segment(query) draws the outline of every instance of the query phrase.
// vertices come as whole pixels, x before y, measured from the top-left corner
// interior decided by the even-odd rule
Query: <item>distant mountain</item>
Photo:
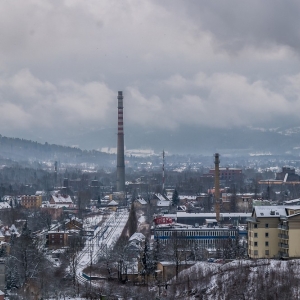
[[[161,153],[163,149],[170,154],[194,154],[210,156],[216,152],[233,155],[246,156],[257,153],[269,153],[275,155],[283,155],[287,154],[299,156],[300,152],[300,126],[295,125],[291,127],[272,128],[270,129],[263,128],[245,127],[226,129],[222,129],[202,127],[197,128],[193,127],[181,127],[175,130],[164,129],[156,130],[144,130],[140,127],[133,127],[127,126],[125,129],[125,143],[126,149],[152,149],[157,153]],[[96,130],[66,137],[63,141],[66,146],[61,146],[54,144],[44,143],[40,143],[30,140],[0,136],[0,156],[5,159],[10,159],[18,161],[57,161],[76,164],[83,163],[94,163],[103,166],[108,166],[115,165],[115,155],[104,153],[98,150],[104,147],[116,147],[117,141],[117,135],[114,128],[107,128],[109,129]],[[71,147],[66,145],[76,145],[76,147]]]
[[[157,152],[161,152],[163,148],[170,153],[177,154],[189,154],[187,153],[209,155],[216,151],[246,155],[257,152],[270,152],[273,154],[299,154],[300,140],[300,126],[298,127],[269,129],[244,127],[227,129],[222,129],[202,127],[197,128],[191,127],[182,127],[172,131],[168,129],[152,130],[145,130],[135,127],[125,127],[125,144],[127,149],[151,149]],[[82,148],[93,149],[101,147],[116,147],[117,137],[116,133],[109,129],[108,130],[94,131],[82,136],[75,136],[65,141],[69,144],[75,144]]]

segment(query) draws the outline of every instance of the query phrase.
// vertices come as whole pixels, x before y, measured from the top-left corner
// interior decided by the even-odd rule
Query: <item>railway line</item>
[[[123,208],[115,212],[112,212],[108,219],[99,227],[94,231],[94,236],[88,239],[83,249],[78,255],[78,263],[77,278],[78,282],[84,284],[90,281],[82,276],[82,270],[92,264],[97,263],[99,259],[104,253],[107,249],[107,247],[113,246],[116,241],[119,237],[128,219],[129,214],[127,208]]]

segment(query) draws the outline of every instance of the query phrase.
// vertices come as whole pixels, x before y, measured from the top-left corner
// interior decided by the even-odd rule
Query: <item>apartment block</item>
[[[291,258],[300,258],[300,206],[257,206],[253,208],[252,217],[247,219],[248,227],[248,254],[250,258],[282,258],[286,259]]]
[[[25,207],[26,208],[36,208],[41,206],[42,204],[42,195],[24,195],[22,196],[21,197],[21,206]]]

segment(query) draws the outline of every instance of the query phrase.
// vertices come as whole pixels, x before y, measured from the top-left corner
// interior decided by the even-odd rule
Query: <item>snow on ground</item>
[[[88,217],[84,219],[83,224],[83,225],[85,229],[87,228],[91,228],[96,226],[102,221],[103,217],[103,215],[97,215],[89,217]]]
[[[143,223],[146,222],[146,217],[143,215],[141,215],[138,220],[139,223]]]
[[[260,259],[258,260],[236,260],[223,264],[203,262],[199,262],[188,269],[184,270],[179,274],[178,281],[173,278],[168,284],[179,287],[182,284],[177,292],[177,296],[181,296],[188,300],[196,299],[201,293],[207,300],[226,299],[226,295],[221,294],[227,289],[231,293],[241,293],[245,299],[254,300],[257,295],[257,290],[260,285],[264,286],[266,294],[274,291],[280,293],[284,293],[281,288],[286,288],[286,284],[290,284],[289,289],[290,294],[293,299],[299,299],[300,291],[296,280],[300,280],[300,260],[283,261],[272,259]],[[189,287],[187,291],[187,278],[189,278]],[[292,272],[291,279],[287,276]],[[294,283],[291,282],[295,279]],[[263,278],[263,284],[261,281]]]
[[[120,236],[127,222],[129,215],[128,209],[123,209],[115,212],[111,212],[107,219],[101,225],[96,228],[92,237],[87,240],[85,245],[82,251],[78,255],[79,263],[79,267],[77,270],[77,276],[81,281],[86,280],[81,276],[83,269],[90,265],[92,260],[93,264],[97,262],[103,250],[106,250],[106,247],[110,247],[114,245],[117,240]],[[89,217],[89,223],[96,223],[100,216],[96,216],[92,217]]]

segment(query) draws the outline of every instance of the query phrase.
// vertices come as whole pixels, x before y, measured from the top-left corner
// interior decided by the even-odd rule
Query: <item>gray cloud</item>
[[[172,131],[185,126],[231,127],[250,126],[278,126],[289,120],[296,120],[300,104],[299,93],[299,6],[298,1],[199,1],[72,1],[42,1],[30,0],[25,2],[5,1],[0,3],[0,68],[0,105],[2,134],[29,137],[41,137],[45,140],[55,132],[53,140],[58,143],[63,142],[66,135],[89,132],[101,128],[116,128],[116,94],[118,90],[125,90],[125,124],[151,130],[163,128]]]

